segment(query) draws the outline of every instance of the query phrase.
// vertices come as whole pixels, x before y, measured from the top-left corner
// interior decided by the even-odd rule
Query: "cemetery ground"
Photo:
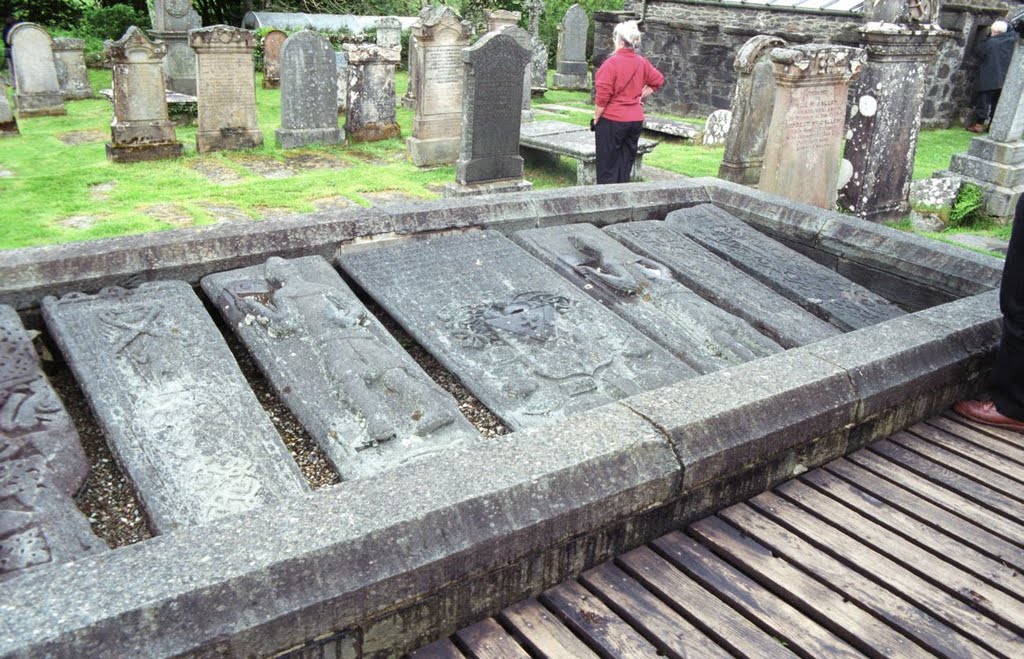
[[[184,158],[128,165],[108,162],[104,151],[113,109],[104,97],[67,103],[68,115],[20,120],[21,137],[5,139],[0,150],[0,196],[6,213],[0,232],[0,249],[34,246],[233,221],[248,221],[342,208],[439,197],[442,186],[454,180],[454,166],[419,169],[407,160],[405,140],[411,133],[412,111],[401,107],[396,113],[403,135],[387,141],[283,150],[274,145],[274,130],[280,126],[280,90],[264,90],[257,80],[257,100],[264,147],[252,150],[196,154],[194,120],[177,126],[177,137],[185,146]],[[646,166],[685,176],[716,176],[723,153],[722,147],[703,147],[659,135],[662,144],[644,160]],[[921,131],[914,176],[922,179],[948,166],[951,154],[965,150],[973,134],[957,129]],[[553,119],[587,126],[592,108],[587,92],[551,90],[533,101],[538,120]],[[526,165],[525,176],[538,189],[575,185],[575,166],[564,158],[558,167]],[[1007,240],[1010,227],[983,222],[927,235],[944,241],[960,231]],[[111,87],[108,70],[89,70],[94,91]],[[401,71],[396,78],[397,97],[404,95],[408,77]],[[909,220],[895,225],[909,230]]]

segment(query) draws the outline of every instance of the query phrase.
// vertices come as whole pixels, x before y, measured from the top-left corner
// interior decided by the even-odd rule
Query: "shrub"
[[[954,201],[948,217],[948,228],[955,228],[972,226],[982,219],[985,201],[982,189],[973,183],[964,183],[960,189]]]
[[[150,22],[148,14],[136,10],[130,6],[123,4],[115,4],[108,7],[94,7],[86,9],[83,14],[80,31],[82,35],[95,37],[101,40],[111,39],[115,40],[121,38],[130,26],[135,25],[142,29],[150,29]]]

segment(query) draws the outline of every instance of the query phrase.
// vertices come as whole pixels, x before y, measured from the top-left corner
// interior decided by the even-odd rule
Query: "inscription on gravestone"
[[[591,408],[695,375],[693,371],[495,231],[481,232],[362,246],[342,253],[338,263],[414,337],[469,388],[488,407],[514,429],[539,426],[575,412]],[[436,285],[439,276],[458,271],[442,288]]]

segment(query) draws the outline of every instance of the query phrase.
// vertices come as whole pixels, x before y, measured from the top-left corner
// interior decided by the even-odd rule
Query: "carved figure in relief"
[[[574,258],[561,257],[571,264],[577,272],[592,281],[600,282],[620,296],[639,296],[648,299],[652,285],[661,282],[673,281],[671,275],[665,266],[645,257],[639,257],[629,260],[617,258],[581,236],[569,236],[568,241],[586,260],[578,261]]]
[[[45,476],[45,465],[42,456],[30,456],[23,459],[0,462],[0,574],[23,569],[51,561],[51,552],[38,524],[36,511],[41,507],[38,495],[47,487]]]
[[[327,377],[339,387],[338,394],[352,411],[364,417],[369,439],[355,448],[361,450],[392,439],[402,432],[404,425],[411,421],[413,434],[425,436],[453,422],[456,418],[446,398],[408,368],[407,364],[379,340],[370,329],[370,321],[366,311],[333,287],[304,279],[293,264],[277,257],[269,259],[263,273],[272,290],[263,294],[248,294],[231,291],[240,310],[253,315],[272,337],[299,335],[309,338],[322,358]],[[408,410],[408,422],[393,410],[394,400],[388,394],[400,396]]]
[[[139,377],[152,383],[166,378],[177,371],[172,355],[171,343],[183,343],[186,339],[181,332],[164,324],[161,317],[162,309],[151,304],[139,303],[98,311],[97,318],[104,326],[105,333],[112,342],[113,353],[127,359]]]
[[[0,460],[5,457],[7,445],[3,444],[4,438],[36,431],[54,420],[54,416],[62,410],[60,404],[39,371],[31,343],[12,335],[9,328],[0,325],[0,434]]]

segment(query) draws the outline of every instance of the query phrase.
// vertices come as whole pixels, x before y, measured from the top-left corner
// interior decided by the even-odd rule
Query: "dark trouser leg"
[[[619,156],[616,182],[622,183],[629,182],[636,155],[643,122],[621,122],[619,126],[617,137]]]
[[[975,93],[974,114],[974,123],[986,124],[990,120],[994,108],[993,95],[999,92],[992,90],[980,91]]]
[[[616,178],[618,153],[616,148],[615,129],[618,123],[602,118],[597,123],[595,127],[596,167],[597,184],[605,184],[617,182]]]
[[[990,378],[990,387],[993,401],[1000,413],[1017,420],[1024,420],[1024,196],[1017,205],[1000,291],[1000,307],[1003,314],[1003,332],[1000,346]]]

